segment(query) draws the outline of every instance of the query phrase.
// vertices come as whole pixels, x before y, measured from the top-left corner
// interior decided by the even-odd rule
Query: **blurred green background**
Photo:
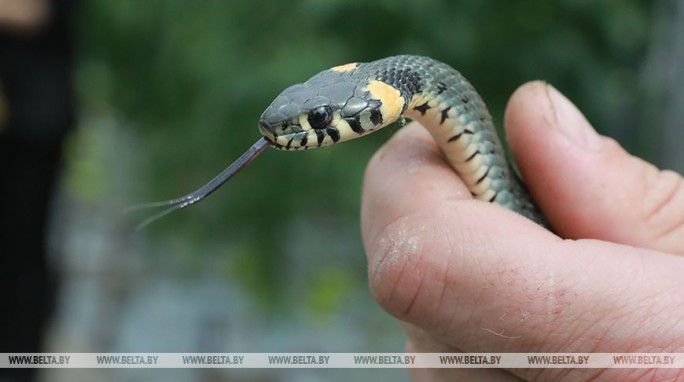
[[[463,72],[480,91],[498,122],[507,98],[517,86],[530,79],[546,79],[574,100],[603,133],[617,131],[629,117],[624,115],[639,101],[639,66],[645,55],[650,24],[648,2],[568,2],[528,1],[518,2],[392,1],[264,1],[260,2],[114,1],[85,2],[79,22],[78,96],[84,118],[114,118],[136,144],[134,169],[141,171],[128,178],[135,190],[133,202],[175,197],[197,188],[243,152],[259,137],[255,124],[262,111],[281,90],[331,66],[354,61],[366,61],[402,53],[428,55],[449,63]],[[240,264],[239,276],[271,304],[277,302],[288,251],[331,251],[338,241],[352,242],[340,252],[340,263],[358,263],[361,270],[363,257],[358,244],[359,191],[366,162],[392,131],[392,127],[373,136],[338,147],[301,153],[268,152],[226,187],[199,206],[163,219],[141,234],[181,236],[198,262],[216,242],[229,243],[224,254]],[[79,178],[73,190],[87,196],[112,189],[107,171],[101,168]],[[310,235],[328,237],[336,242],[292,242],[293,226],[306,225],[313,230]],[[648,155],[647,149],[627,140],[625,144]],[[366,277],[354,269],[349,272],[350,281]]]
[[[239,156],[258,138],[257,121],[262,111],[281,90],[327,68],[348,62],[372,60],[403,53],[426,55],[448,63],[463,73],[479,90],[499,126],[508,97],[522,83],[536,79],[547,80],[574,101],[601,133],[617,138],[630,152],[662,164],[660,129],[667,82],[658,76],[672,23],[667,3],[631,0],[621,1],[402,1],[310,0],[288,1],[146,1],[118,0],[81,2],[78,16],[76,69],[80,127],[67,144],[68,157],[53,237],[67,278],[63,300],[74,304],[62,308],[54,333],[54,351],[402,351],[404,340],[398,325],[374,303],[366,283],[366,267],[358,220],[363,171],[371,155],[399,126],[339,146],[303,152],[266,151],[247,169],[204,202],[168,216],[138,233],[132,230],[150,211],[121,214],[127,205],[179,196],[199,187]],[[188,316],[188,310],[211,312],[187,319],[181,328],[201,326],[207,330],[180,342],[168,341],[182,331],[170,315]],[[88,326],[105,319],[110,325],[104,332],[95,328],[85,334],[72,323],[75,316],[91,317]],[[407,379],[406,371],[363,371],[380,380]],[[261,380],[298,380],[292,373],[268,373]],[[361,371],[339,373],[346,377]]]

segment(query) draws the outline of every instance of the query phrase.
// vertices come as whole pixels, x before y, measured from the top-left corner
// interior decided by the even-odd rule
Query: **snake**
[[[139,228],[171,212],[198,202],[220,187],[246,166],[268,147],[286,151],[296,151],[327,146],[362,137],[405,118],[415,120],[425,127],[438,145],[446,160],[464,182],[474,199],[496,204],[513,211],[548,229],[548,222],[533,201],[526,187],[507,158],[491,116],[482,98],[461,73],[447,64],[428,57],[413,55],[399,55],[368,62],[357,62],[333,67],[315,75],[303,83],[292,85],[281,92],[263,112],[258,123],[258,129],[262,136],[245,153],[209,182],[195,191],[179,198],[139,205],[134,208],[172,206],[140,223]]]

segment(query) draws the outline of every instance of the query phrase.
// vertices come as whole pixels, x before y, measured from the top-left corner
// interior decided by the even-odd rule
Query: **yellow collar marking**
[[[401,94],[400,91],[392,86],[380,81],[375,80],[371,80],[365,90],[369,91],[374,99],[380,100],[382,103],[380,110],[384,121],[383,125],[387,125],[387,124],[397,120],[400,116],[403,110],[406,101]]]
[[[358,63],[349,63],[347,64],[336,66],[330,69],[330,70],[338,72],[345,72],[350,71],[354,69],[358,66]]]

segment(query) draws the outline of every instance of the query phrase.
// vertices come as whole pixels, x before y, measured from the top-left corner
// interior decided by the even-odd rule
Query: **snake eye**
[[[332,120],[332,110],[327,106],[320,106],[310,111],[307,118],[310,125],[313,129],[323,129],[327,127]]]

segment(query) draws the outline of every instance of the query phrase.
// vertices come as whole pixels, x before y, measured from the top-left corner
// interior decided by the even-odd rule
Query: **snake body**
[[[516,212],[546,227],[546,220],[532,201],[525,187],[508,162],[491,117],[482,99],[474,88],[459,72],[448,65],[428,57],[401,55],[366,63],[353,63],[335,67],[317,74],[305,82],[285,89],[265,110],[259,121],[259,130],[271,146],[283,150],[299,150],[330,145],[363,136],[405,117],[417,120],[430,132],[449,162],[466,184],[474,198],[498,204]]]

